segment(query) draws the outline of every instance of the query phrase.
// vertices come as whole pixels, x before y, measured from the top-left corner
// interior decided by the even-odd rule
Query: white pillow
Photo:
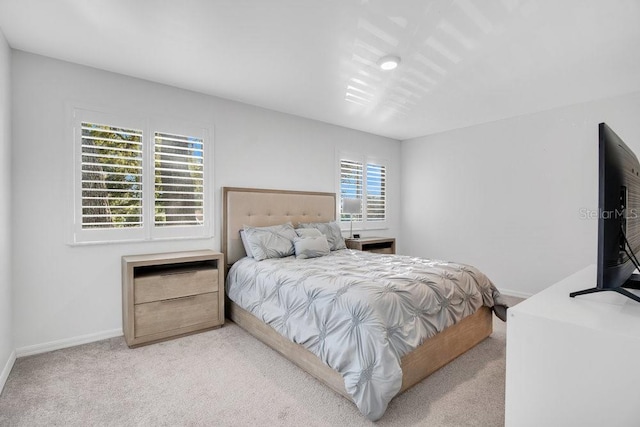
[[[277,258],[289,256],[294,254],[293,240],[298,237],[291,223],[266,227],[258,227],[244,226],[245,238],[247,242],[254,259],[259,261],[269,258]]]
[[[314,229],[318,229],[321,233],[325,235],[329,244],[331,250],[346,249],[346,245],[339,226],[334,220],[334,222],[322,223],[307,223],[299,224],[299,228],[307,229],[311,228]]]
[[[313,237],[318,237],[323,235],[318,229],[312,228],[297,228],[299,229],[295,229],[297,235],[302,238]]]
[[[321,235],[320,236],[303,238],[297,237],[294,241],[296,259],[303,259],[319,257],[327,255],[330,253],[329,245],[325,236]]]

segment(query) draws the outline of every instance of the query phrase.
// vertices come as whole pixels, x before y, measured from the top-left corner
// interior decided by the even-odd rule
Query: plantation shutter
[[[340,191],[341,221],[348,221],[351,219],[354,221],[362,221],[362,214],[353,214],[352,219],[350,215],[342,213],[342,199],[347,198],[357,198],[362,199],[363,195],[363,164],[359,162],[344,159],[340,161]]]
[[[83,229],[98,229],[138,227],[143,226],[142,171],[143,158],[142,145],[142,131],[92,123],[81,122],[81,195],[82,219],[81,224]]]
[[[367,199],[366,208],[367,216],[366,214],[367,221],[386,221],[386,166],[369,163],[367,165],[366,188]]]
[[[202,225],[204,216],[204,143],[202,138],[156,132],[154,141],[155,181],[155,225],[163,227],[170,226],[187,226]]]

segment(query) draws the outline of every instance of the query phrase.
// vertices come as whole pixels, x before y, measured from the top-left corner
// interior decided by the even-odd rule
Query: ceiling
[[[419,136],[640,90],[640,0],[193,0],[173,1],[141,0],[0,0],[0,28],[13,48],[230,99],[401,140]],[[403,58],[397,70],[381,71],[375,63],[385,54],[395,54]]]

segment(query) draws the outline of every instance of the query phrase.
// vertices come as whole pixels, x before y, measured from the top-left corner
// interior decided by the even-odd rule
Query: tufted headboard
[[[268,226],[292,222],[294,226],[303,222],[326,222],[336,220],[336,193],[312,192],[243,188],[223,187],[223,226],[222,247],[228,266],[246,255],[239,234],[244,225],[257,226]]]

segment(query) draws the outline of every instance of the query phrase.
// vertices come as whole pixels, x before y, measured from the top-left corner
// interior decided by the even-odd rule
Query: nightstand
[[[364,238],[351,239],[347,238],[345,241],[347,248],[357,250],[388,254],[395,254],[395,238],[377,237],[362,237]]]
[[[131,256],[122,256],[123,318],[123,329],[127,346],[132,347],[147,344],[222,326],[224,322],[224,255],[210,250],[193,251]]]

